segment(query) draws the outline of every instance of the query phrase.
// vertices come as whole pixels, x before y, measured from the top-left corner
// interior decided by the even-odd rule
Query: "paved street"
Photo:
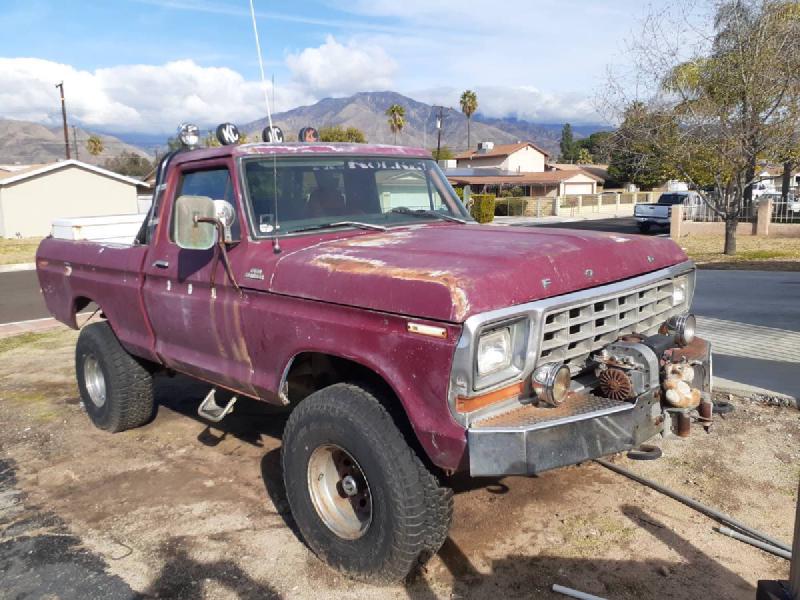
[[[699,270],[693,310],[700,317],[700,332],[713,342],[715,349],[714,376],[788,395],[800,396],[800,273],[794,272],[728,271]],[[49,316],[42,300],[34,271],[0,273],[0,324]],[[623,218],[576,222],[560,225],[564,227],[630,232],[632,219]]]
[[[34,270],[0,273],[0,324],[49,317],[48,313],[41,295],[38,280]]]

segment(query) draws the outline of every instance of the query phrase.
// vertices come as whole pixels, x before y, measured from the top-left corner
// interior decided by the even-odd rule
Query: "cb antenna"
[[[256,20],[256,15],[254,5],[254,0],[249,0],[250,10],[257,52],[260,71],[261,82],[267,114],[268,124],[271,136],[274,132],[269,97],[263,63],[263,60]],[[276,254],[281,252],[278,236],[278,218],[277,177],[275,161],[275,155],[273,155],[273,249]]]

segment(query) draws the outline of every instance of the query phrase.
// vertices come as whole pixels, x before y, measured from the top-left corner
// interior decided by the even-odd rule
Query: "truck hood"
[[[449,322],[462,322],[471,315],[614,282],[670,266],[688,260],[683,251],[669,239],[620,234],[558,229],[448,224],[421,225],[380,232],[360,232],[348,238],[328,241],[286,254],[276,264],[270,287],[273,292],[339,304]]]

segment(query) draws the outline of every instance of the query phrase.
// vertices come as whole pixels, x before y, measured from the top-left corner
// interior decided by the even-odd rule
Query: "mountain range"
[[[37,123],[16,120],[0,119],[0,164],[40,164],[52,162],[66,158],[62,127],[51,128]],[[69,128],[69,137],[71,158],[76,158],[75,146],[77,145],[77,158],[88,163],[101,165],[109,158],[126,151],[149,157],[147,152],[136,146],[124,142],[116,137],[103,134],[97,134],[103,142],[103,152],[97,156],[91,156],[86,147],[86,142],[93,133],[82,128]]]
[[[405,126],[397,138],[398,144],[434,148],[437,144],[437,107],[413,99],[395,92],[385,91],[381,92],[361,92],[345,98],[326,98],[313,105],[300,107],[273,115],[273,123],[282,128],[286,140],[295,140],[300,128],[312,126],[318,129],[328,126],[356,127],[364,133],[369,142],[394,144],[394,136],[388,126],[385,111],[393,104],[399,104],[405,108]],[[554,158],[558,155],[562,124],[541,124],[514,118],[490,118],[478,113],[472,116],[470,143],[474,148],[479,141],[491,141],[497,144],[532,141],[550,153]],[[443,108],[442,144],[457,152],[467,148],[467,121],[463,113],[452,108]],[[267,124],[267,119],[261,119],[241,126],[251,139],[260,139],[260,133]],[[574,138],[580,138],[608,128],[600,125],[573,125]]]
[[[287,141],[295,140],[301,128],[311,126],[320,129],[327,126],[355,127],[361,130],[369,142],[393,144],[395,139],[387,124],[386,109],[394,103],[405,107],[405,126],[396,139],[397,144],[433,148],[437,145],[437,123],[438,108],[395,92],[378,92],[361,92],[345,98],[325,98],[312,105],[300,107],[273,115],[273,123],[281,127]],[[31,122],[0,119],[0,164],[29,164],[50,162],[64,158],[64,143],[62,129]],[[550,153],[554,159],[558,156],[562,124],[536,123],[512,117],[494,118],[477,113],[471,119],[471,144],[473,148],[481,141],[491,141],[497,144],[531,141]],[[167,136],[151,133],[108,134],[90,131],[83,128],[69,129],[70,145],[74,159],[76,141],[79,160],[101,165],[109,158],[126,151],[152,158],[155,149],[164,150]],[[452,108],[442,108],[442,144],[457,152],[467,148],[467,120],[460,111]],[[239,126],[251,140],[258,140],[267,122],[266,118]],[[576,139],[610,128],[600,125],[574,125],[572,130]],[[105,150],[98,156],[89,155],[85,142],[93,134],[100,135]]]

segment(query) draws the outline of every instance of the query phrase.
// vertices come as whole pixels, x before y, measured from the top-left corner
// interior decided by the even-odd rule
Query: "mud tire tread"
[[[75,359],[77,380],[82,401],[94,425],[101,429],[114,433],[120,432],[142,426],[151,420],[154,412],[154,390],[152,369],[149,364],[131,355],[123,348],[107,321],[87,325],[81,330],[76,347]],[[106,382],[106,403],[100,410],[92,403],[83,379],[83,359],[88,354],[94,354],[100,363]]]
[[[407,442],[386,409],[376,396],[362,386],[350,383],[337,383],[317,391],[306,398],[294,409],[285,427],[281,456],[287,497],[296,523],[307,545],[321,560],[350,577],[375,583],[396,582],[405,578],[418,565],[420,558],[438,549],[446,536],[452,512],[452,494],[439,486],[438,480],[422,463]],[[342,540],[337,540],[317,515],[309,497],[307,478],[307,459],[314,448],[304,447],[303,442],[307,436],[321,435],[323,440],[330,431],[360,439],[352,442],[369,451],[373,456],[353,455],[364,469],[365,462],[375,470],[367,474],[371,485],[379,486],[387,504],[384,508],[391,530],[379,532],[380,537],[388,536],[388,542],[369,551],[356,552],[358,540],[354,542],[352,553]],[[369,527],[382,527],[381,519],[376,519]]]

